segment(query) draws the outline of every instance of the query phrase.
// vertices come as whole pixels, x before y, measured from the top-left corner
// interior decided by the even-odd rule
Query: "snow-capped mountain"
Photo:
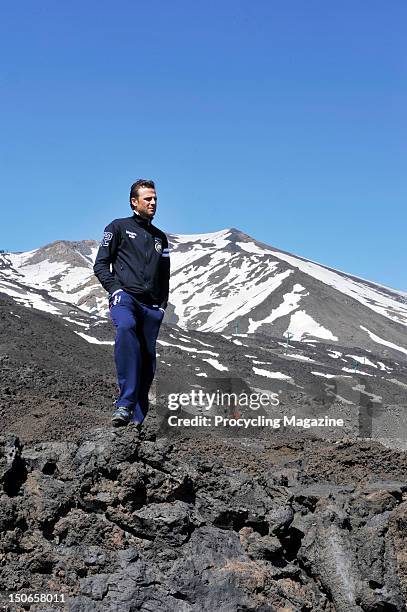
[[[165,320],[184,329],[242,335],[261,334],[283,339],[288,335],[294,341],[314,344],[318,342],[351,347],[362,347],[380,354],[407,359],[407,294],[345,273],[261,243],[234,228],[217,232],[198,235],[170,235],[171,261],[171,297]],[[22,253],[7,253],[0,255],[0,291],[8,294],[18,302],[68,318],[86,327],[107,314],[106,294],[93,274],[92,266],[99,242],[88,240],[78,242],[58,241],[35,250]]]

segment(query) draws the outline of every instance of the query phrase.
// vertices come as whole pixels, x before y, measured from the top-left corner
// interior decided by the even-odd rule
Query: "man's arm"
[[[165,310],[167,306],[168,302],[169,290],[170,268],[170,258],[168,242],[166,235],[163,241],[163,249],[160,260],[160,286],[161,300],[159,306],[160,309]]]
[[[112,222],[104,229],[104,236],[100,245],[93,268],[95,274],[106,291],[111,294],[115,291],[122,288],[120,283],[111,271],[110,265],[115,261],[117,250],[120,243],[120,230],[114,226],[114,222]]]

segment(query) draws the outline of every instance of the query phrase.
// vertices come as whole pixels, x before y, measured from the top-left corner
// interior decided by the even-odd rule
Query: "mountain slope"
[[[153,396],[160,407],[163,424],[168,413],[168,393],[191,393],[197,389],[210,393],[220,390],[237,392],[275,394],[279,397],[278,407],[267,406],[264,411],[240,405],[239,410],[246,417],[262,414],[276,419],[289,414],[303,417],[331,415],[344,420],[344,427],[311,433],[323,437],[372,437],[393,447],[404,448],[407,437],[407,362],[389,358],[363,349],[349,349],[328,342],[306,343],[291,340],[288,346],[278,338],[259,333],[236,335],[184,330],[178,327],[163,324],[157,344],[158,367]],[[113,356],[114,326],[102,317],[83,332],[76,322],[16,304],[11,298],[0,294],[0,428],[7,430],[12,422],[14,431],[26,439],[34,436],[59,437],[69,431],[71,437],[97,423],[108,424],[116,389]],[[182,410],[188,414],[196,414],[196,408],[191,405]],[[213,414],[204,407],[200,414]]]
[[[170,302],[165,321],[190,330],[230,333],[257,333],[284,338],[288,334],[294,340],[305,343],[328,342],[349,347],[363,347],[381,354],[406,359],[407,294],[403,293],[316,263],[258,242],[235,228],[203,235],[170,235],[172,276]],[[59,241],[31,252],[0,255],[0,289],[23,303],[66,316],[67,304],[71,304],[76,321],[81,311],[94,315],[107,315],[106,295],[93,274],[92,265],[98,246],[96,241],[69,242]]]

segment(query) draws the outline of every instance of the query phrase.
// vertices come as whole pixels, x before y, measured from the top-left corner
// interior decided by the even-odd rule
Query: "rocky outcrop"
[[[357,442],[334,444],[319,441],[282,439],[249,441],[243,439],[213,440],[209,436],[197,438],[157,438],[152,417],[144,430],[96,428],[75,442],[48,442],[27,446],[11,434],[0,439],[0,591],[64,594],[73,612],[149,610],[154,611],[279,611],[370,612],[406,610],[407,566],[404,549],[407,509],[406,460],[404,454],[372,444]],[[55,610],[44,604],[31,604],[30,610]]]

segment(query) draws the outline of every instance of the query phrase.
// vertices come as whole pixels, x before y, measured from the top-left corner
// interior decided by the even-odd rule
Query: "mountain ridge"
[[[186,329],[227,333],[252,333],[256,331],[284,338],[288,334],[296,340],[307,342],[331,341],[350,347],[365,347],[371,351],[381,345],[382,354],[398,352],[401,359],[407,354],[404,339],[407,322],[407,299],[403,293],[263,243],[235,228],[200,234],[168,234],[170,244],[172,269],[170,301],[165,321]],[[83,323],[90,317],[105,317],[107,313],[107,296],[93,274],[92,265],[99,243],[93,240],[73,241],[58,240],[28,252],[0,254],[0,289],[21,303],[66,316],[72,316]]]
[[[396,288],[365,277],[359,276],[353,273],[325,264],[320,261],[307,258],[305,255],[299,255],[287,250],[274,246],[252,237],[237,228],[232,227],[212,232],[197,233],[185,234],[178,234],[171,232],[165,232],[169,236],[183,236],[200,237],[214,235],[214,234],[227,232],[238,233],[261,246],[265,248],[274,250],[323,267],[334,272],[345,275],[356,280],[366,282],[379,287],[389,290],[390,292],[398,294],[407,298],[407,291]],[[87,243],[97,246],[100,241],[96,239],[69,240],[63,239],[58,239],[36,248],[26,251],[10,251],[0,250],[0,255],[21,255],[31,253],[51,247],[61,243],[75,247],[75,245],[81,245]]]

